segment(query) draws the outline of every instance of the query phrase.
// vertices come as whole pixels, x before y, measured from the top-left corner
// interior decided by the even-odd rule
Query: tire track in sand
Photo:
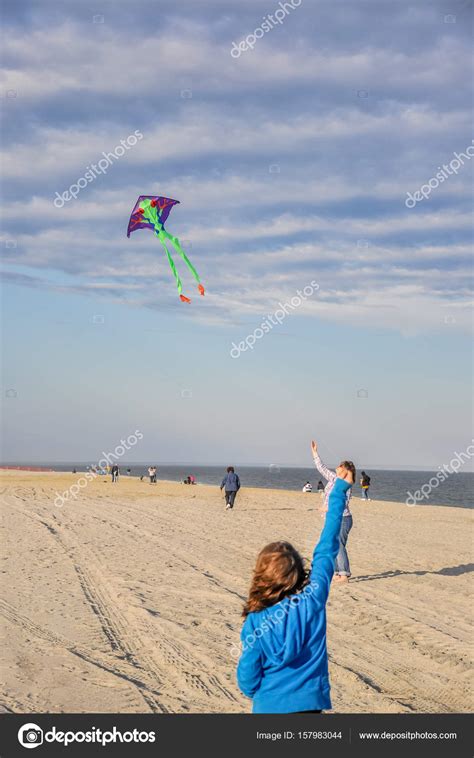
[[[145,689],[139,687],[140,693],[152,712],[168,712],[168,709],[156,697],[162,693],[156,690],[156,683],[161,687],[163,680],[161,674],[147,657],[137,655],[136,648],[137,638],[134,630],[130,630],[129,625],[114,607],[106,588],[103,572],[95,566],[93,559],[87,556],[87,568],[78,560],[75,549],[69,544],[60,530],[60,524],[51,524],[45,517],[34,512],[29,512],[10,503],[9,507],[46,528],[49,533],[71,560],[84,596],[93,614],[97,617],[101,629],[117,661],[122,661],[129,665],[134,674],[124,674],[123,670],[110,671],[135,684],[144,677],[148,680],[150,671],[155,682],[147,682]],[[69,643],[61,645],[77,655],[93,662],[97,657],[97,652]],[[55,644],[62,638],[43,629],[42,638],[48,639]],[[140,679],[135,675],[138,670]]]
[[[183,702],[191,700],[195,703],[198,697],[212,698],[217,696],[219,700],[223,697],[232,702],[237,702],[237,698],[212,674],[202,674],[205,666],[181,645],[170,637],[160,628],[157,636],[157,623],[152,627],[144,616],[142,626],[152,633],[145,643],[134,624],[120,613],[111,598],[117,595],[112,588],[107,589],[107,583],[104,572],[93,553],[82,545],[79,557],[77,545],[81,541],[68,522],[68,536],[54,513],[51,521],[45,515],[14,508],[45,527],[71,560],[84,595],[94,614],[98,617],[101,628],[113,652],[136,669],[147,669],[159,683],[161,695],[166,691],[166,697],[174,704],[173,711],[183,710]],[[162,703],[151,704],[147,701],[154,710],[167,711]],[[76,545],[71,542],[71,536],[75,538]],[[129,525],[120,522],[121,528]],[[203,704],[206,711],[205,700]]]

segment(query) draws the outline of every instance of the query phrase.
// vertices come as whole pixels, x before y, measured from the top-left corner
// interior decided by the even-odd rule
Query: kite
[[[193,275],[198,284],[198,289],[201,295],[205,294],[204,288],[200,281],[199,275],[189,260],[181,246],[178,238],[170,234],[165,230],[164,225],[173,206],[180,201],[160,196],[151,196],[141,195],[136,202],[128,223],[127,236],[138,229],[146,228],[152,230],[160,240],[166,252],[169,265],[175,278],[179,295],[181,301],[189,303],[192,301],[182,294],[182,283],[173,260],[166,244],[168,240],[180,255]]]

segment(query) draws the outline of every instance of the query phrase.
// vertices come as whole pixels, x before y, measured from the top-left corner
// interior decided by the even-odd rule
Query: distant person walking
[[[111,471],[112,483],[116,483],[118,481],[119,473],[119,468],[117,464],[114,464],[111,469]]]
[[[320,479],[318,482],[317,488],[317,492],[323,494],[324,492],[324,485],[322,481]]]
[[[349,502],[351,497],[352,487],[347,490],[345,495],[346,499],[339,535],[339,550],[335,562],[335,572],[334,581],[339,583],[348,582],[351,575],[349,560],[346,547],[349,533],[353,525],[353,519],[349,507]],[[321,474],[327,479],[328,483],[324,491],[324,503],[323,508],[327,513],[328,507],[329,497],[334,487],[337,477],[337,473],[327,468],[322,462],[318,453],[317,443],[313,441],[312,446],[313,459],[316,467]],[[353,482],[355,482],[356,472],[354,464],[350,461],[344,461],[339,465],[345,470],[349,471]]]
[[[148,473],[150,480],[150,484],[156,484],[157,482],[157,470],[156,466],[150,466],[148,469]]]
[[[360,485],[362,490],[362,499],[370,500],[369,491],[371,480],[370,476],[368,476],[364,470],[361,473]]]
[[[220,487],[221,492],[223,488],[225,493],[226,510],[233,509],[236,495],[241,486],[239,476],[236,474],[233,466],[229,466]]]

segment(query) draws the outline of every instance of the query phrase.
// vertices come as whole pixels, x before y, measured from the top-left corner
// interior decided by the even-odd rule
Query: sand
[[[3,636],[1,710],[17,712],[250,712],[250,702],[239,693],[235,680],[235,646],[239,638],[241,608],[257,552],[268,540],[289,539],[309,558],[322,527],[319,495],[245,488],[239,494],[234,512],[225,512],[219,488],[159,482],[157,486],[124,477],[115,485],[98,477],[76,499],[60,508],[53,503],[55,492],[67,489],[80,475],[19,472],[2,472],[0,479],[2,497],[0,629]],[[472,710],[470,596],[471,514],[468,510],[437,506],[409,508],[399,503],[353,500],[354,527],[348,544],[354,578],[347,586],[332,586],[328,608],[328,641],[333,707],[336,712],[466,712]]]

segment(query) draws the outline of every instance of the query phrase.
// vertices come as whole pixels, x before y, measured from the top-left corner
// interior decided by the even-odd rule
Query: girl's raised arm
[[[332,481],[336,479],[336,473],[330,469],[325,466],[321,460],[318,453],[317,443],[313,440],[311,444],[312,450],[313,458],[315,465],[318,470],[327,481]]]

